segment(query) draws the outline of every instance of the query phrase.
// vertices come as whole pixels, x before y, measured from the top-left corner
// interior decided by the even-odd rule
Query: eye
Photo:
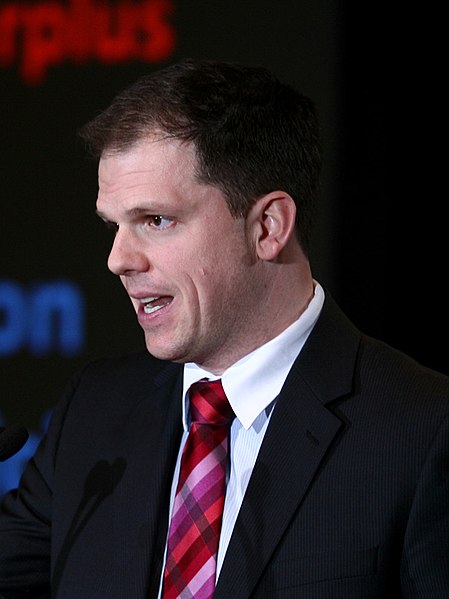
[[[159,215],[151,215],[148,219],[149,226],[159,230],[163,230],[173,226],[174,222],[173,219]]]

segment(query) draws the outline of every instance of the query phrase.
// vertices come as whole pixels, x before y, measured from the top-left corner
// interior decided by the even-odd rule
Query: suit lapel
[[[346,320],[332,301],[327,300],[320,319],[292,369],[279,396],[266,434],[230,541],[217,586],[215,599],[247,599],[251,594],[261,574],[313,481],[331,446],[344,425],[326,404],[350,390],[359,335]]]

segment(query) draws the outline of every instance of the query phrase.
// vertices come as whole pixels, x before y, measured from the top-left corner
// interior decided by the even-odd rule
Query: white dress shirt
[[[173,505],[179,474],[182,451],[187,438],[190,424],[188,390],[191,384],[203,378],[212,380],[220,378],[227,397],[235,414],[230,433],[230,465],[228,474],[222,524],[217,559],[217,579],[221,569],[232,532],[255,462],[264,437],[276,399],[294,362],[318,318],[324,302],[324,292],[319,283],[315,282],[314,296],[306,309],[299,318],[278,336],[241,359],[230,367],[219,377],[192,363],[185,364],[183,386],[183,434],[172,484],[170,513]]]

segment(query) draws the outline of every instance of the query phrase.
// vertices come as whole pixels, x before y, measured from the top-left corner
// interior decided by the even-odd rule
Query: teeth
[[[148,314],[154,313],[155,311],[159,310],[167,305],[168,302],[163,302],[153,306],[153,302],[160,300],[162,298],[159,296],[153,296],[155,297],[150,297],[144,298],[140,300],[144,305],[144,312]]]
[[[144,303],[144,312],[148,314],[150,314],[154,312],[160,308],[160,306],[155,306],[151,305],[154,301],[158,299],[158,297],[156,296],[150,296],[152,297],[143,298],[140,300],[143,305]]]
[[[162,305],[152,306],[149,304],[148,304],[144,306],[144,312],[148,314],[150,314],[158,310],[164,306]]]

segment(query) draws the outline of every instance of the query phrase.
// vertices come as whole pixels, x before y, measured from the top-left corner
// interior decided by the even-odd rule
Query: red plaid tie
[[[190,387],[190,399],[191,427],[182,456],[179,480],[174,505],[168,540],[167,557],[164,579],[163,599],[210,599],[213,595],[215,586],[217,549],[221,526],[224,499],[228,444],[229,425],[234,415],[227,399],[220,381],[201,380]]]

